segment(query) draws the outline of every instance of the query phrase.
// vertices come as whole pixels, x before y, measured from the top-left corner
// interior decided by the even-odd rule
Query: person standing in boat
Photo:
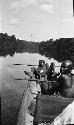
[[[73,63],[71,61],[67,60],[65,62],[64,60],[61,66],[60,72],[60,76],[57,78],[57,82],[54,84],[52,84],[52,87],[49,87],[49,92],[51,92],[51,94],[55,92],[59,92],[60,96],[62,96],[68,98],[74,98],[74,74]]]
[[[48,72],[49,66],[47,62],[46,64],[44,60],[39,60],[39,64],[37,69],[35,68],[34,70],[35,78],[41,80],[43,80],[43,82],[39,82],[39,84],[41,88],[41,93],[46,93],[47,89],[48,85],[47,87],[47,81],[46,83],[47,79],[47,74],[46,73]]]
[[[39,63],[38,68],[34,68],[35,79],[36,78],[38,78],[39,79],[43,77],[45,78],[46,76],[47,70],[48,72],[49,66],[47,62],[46,65],[44,60],[39,60]]]

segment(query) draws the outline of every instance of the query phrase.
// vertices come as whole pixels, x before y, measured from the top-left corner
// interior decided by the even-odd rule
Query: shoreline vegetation
[[[15,35],[9,36],[6,32],[5,34],[1,33],[0,34],[0,56],[4,57],[8,55],[12,56],[16,53],[14,52],[18,53],[22,53],[26,52],[33,53],[38,53],[47,57],[51,58],[51,57],[59,61],[60,62],[64,60],[68,60],[67,59],[72,61],[74,65],[74,57],[73,59],[74,55],[74,38],[62,38],[54,40],[52,39],[45,41],[38,42],[30,41],[16,39]]]
[[[73,65],[74,63],[74,38],[64,38],[56,39],[55,41],[52,39],[45,41],[38,42],[28,41],[16,39],[15,35],[9,36],[6,32],[5,34],[1,33],[0,34],[0,56],[5,57],[8,55],[12,56],[16,53],[22,53],[26,52],[33,53],[38,53],[45,56],[50,58],[52,57],[57,60],[60,61],[62,61],[68,59],[72,61],[73,61]],[[6,97],[8,98],[1,97],[1,119],[2,125],[16,125],[19,111],[21,105],[23,93],[18,94],[20,95],[14,95],[14,97]]]

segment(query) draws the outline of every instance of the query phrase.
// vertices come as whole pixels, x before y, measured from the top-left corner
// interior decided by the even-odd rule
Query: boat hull
[[[73,99],[67,98],[69,99],[62,97],[55,96],[43,95],[37,93],[41,92],[41,90],[39,84],[36,84],[38,83],[34,81],[34,83],[32,80],[30,83],[29,81],[26,91],[24,93],[21,106],[20,109],[18,117],[17,125],[39,125],[37,124],[42,125],[47,125],[51,123],[57,115],[58,115],[62,112],[65,107],[73,101]]]
[[[36,101],[36,97],[39,91],[40,93],[40,90],[41,92],[40,87],[35,81],[33,82],[32,80],[30,83],[29,81],[26,91],[24,93],[21,106],[20,109],[18,117],[17,125],[33,125],[34,115]]]

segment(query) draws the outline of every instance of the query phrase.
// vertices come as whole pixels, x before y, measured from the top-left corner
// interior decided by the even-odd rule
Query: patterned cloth
[[[57,116],[51,124],[52,125],[61,125],[74,124],[74,100],[72,103],[67,106],[59,116]]]

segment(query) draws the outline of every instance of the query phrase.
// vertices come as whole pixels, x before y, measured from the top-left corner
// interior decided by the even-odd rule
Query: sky
[[[73,11],[73,0],[0,0],[0,32],[4,33],[8,33],[8,35],[12,35],[13,34],[15,35],[17,39],[21,39],[29,41],[34,41],[39,42],[45,40],[45,41],[53,38],[54,39],[63,38],[67,37],[68,38],[73,37],[74,33],[74,28]]]

